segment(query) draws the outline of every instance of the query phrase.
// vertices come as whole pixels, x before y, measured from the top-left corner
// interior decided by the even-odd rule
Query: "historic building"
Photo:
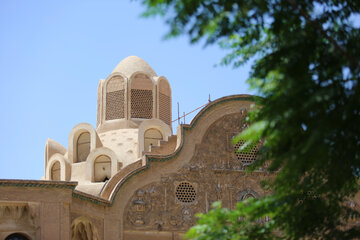
[[[195,225],[195,213],[208,211],[213,201],[222,200],[224,207],[233,208],[237,202],[250,197],[260,197],[267,193],[260,187],[260,181],[268,175],[261,169],[250,174],[245,174],[245,168],[255,160],[255,153],[260,145],[255,147],[251,153],[238,153],[230,140],[247,126],[243,121],[249,108],[254,104],[251,96],[247,95],[228,96],[211,102],[198,113],[191,123],[178,126],[175,134],[172,128],[171,97],[171,87],[166,77],[157,75],[151,67],[139,57],[132,56],[122,60],[105,80],[100,80],[98,88],[97,121],[96,128],[86,123],[77,124],[69,134],[67,149],[52,139],[47,140],[45,148],[45,172],[43,180],[0,180],[0,240],[21,239],[60,239],[96,239],[100,240],[125,239],[142,239],[173,240],[180,239],[190,226]]]

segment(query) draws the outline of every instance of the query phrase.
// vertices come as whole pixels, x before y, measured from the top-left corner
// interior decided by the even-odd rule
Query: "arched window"
[[[152,81],[149,77],[144,74],[137,74],[131,81],[131,118],[140,118],[151,119],[153,116],[153,85]]]
[[[90,133],[88,132],[83,132],[85,133],[81,133],[77,141],[77,161],[75,162],[85,162],[90,152]]]
[[[247,194],[243,197],[243,200],[248,199],[255,198],[255,196],[253,194],[249,193]]]
[[[254,191],[250,189],[245,189],[247,190],[243,190],[237,193],[237,195],[236,200],[238,201],[242,201],[246,199],[257,198],[260,196]]]
[[[97,182],[105,182],[105,181],[110,179],[111,175],[111,161],[109,157],[104,155],[100,155],[102,156],[97,157],[95,161],[94,162],[94,181]]]
[[[171,123],[171,91],[169,83],[164,79],[160,79],[159,85],[159,118],[167,124],[170,125]]]
[[[51,168],[51,180],[58,181],[62,180],[61,179],[60,170],[61,169],[59,161],[58,161],[54,163]]]
[[[160,131],[152,128],[145,131],[144,136],[144,151],[149,151],[151,145],[152,146],[158,146],[160,140],[163,140],[163,137]]]
[[[15,234],[12,234],[5,238],[5,240],[29,240],[29,238],[28,238],[22,234],[18,233],[13,233]]]
[[[105,119],[108,120],[116,119],[125,118],[124,101],[125,97],[125,86],[123,78],[119,76],[114,77],[108,81],[106,88],[106,107],[105,112],[106,114]]]
[[[99,236],[98,231],[96,227],[91,221],[91,220],[85,217],[79,217],[75,219],[74,219],[71,225],[71,239],[74,240],[95,240],[100,239]]]

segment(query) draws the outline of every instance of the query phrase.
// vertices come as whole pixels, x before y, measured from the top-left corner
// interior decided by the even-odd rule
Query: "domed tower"
[[[142,59],[136,56],[130,56],[121,61],[106,80],[101,80],[98,89],[98,110],[97,127],[98,133],[112,129],[131,128],[137,128],[144,120],[153,119],[157,119],[165,123],[171,128],[171,89],[167,80],[164,76],[159,77],[151,67]]]
[[[131,55],[119,63],[110,75],[104,80],[100,80],[98,91],[97,122],[96,129],[86,123],[80,123],[71,130],[68,141],[68,149],[49,139],[45,148],[45,180],[67,180],[79,182],[77,189],[88,193],[98,194],[104,183],[130,164],[142,162],[144,154],[152,151],[152,146],[160,146],[161,141],[168,141],[172,135],[171,120],[171,89],[166,77],[158,76],[152,68],[141,58]]]
[[[157,75],[150,65],[140,58],[136,56],[130,56],[121,61],[115,68],[108,78],[100,81],[98,89],[98,98],[97,131],[100,135],[100,138],[110,131],[114,131],[122,129],[128,129],[127,133],[138,131],[138,157],[142,155],[142,152],[147,152],[151,146],[157,146],[161,140],[165,140],[172,134],[171,117],[171,90],[170,85],[165,77]]]

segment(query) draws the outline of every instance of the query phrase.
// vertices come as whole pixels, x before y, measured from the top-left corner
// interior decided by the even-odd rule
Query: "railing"
[[[182,116],[180,116],[179,111],[179,102],[177,103],[178,109],[178,118],[172,121],[172,123],[176,122],[177,120],[179,125],[180,124],[180,120],[183,119],[185,120],[183,122],[185,125],[186,121],[185,117],[190,114],[206,106],[211,102],[210,98],[210,94],[209,97],[208,103],[205,104],[185,114],[185,113],[184,111]]]

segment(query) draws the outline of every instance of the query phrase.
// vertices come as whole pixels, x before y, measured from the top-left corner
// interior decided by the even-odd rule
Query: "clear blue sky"
[[[168,28],[162,19],[144,19],[139,16],[145,10],[137,1],[123,0],[109,1],[81,0],[73,1],[43,0],[0,0],[0,68],[1,88],[0,101],[1,105],[0,170],[0,178],[27,179],[40,179],[44,174],[44,149],[47,137],[56,140],[67,148],[68,136],[72,128],[80,122],[87,122],[95,126],[96,118],[97,87],[99,80],[107,77],[121,60],[130,55],[137,55],[149,63],[158,75],[167,76],[172,88],[173,108],[173,118],[177,117],[177,102],[180,102],[180,112],[188,112],[207,102],[209,93],[213,100],[230,94],[249,93],[248,87],[245,83],[249,70],[249,65],[234,70],[229,67],[213,67],[227,53],[216,46],[204,48],[200,45],[190,45],[187,36],[166,41],[162,40]]]

